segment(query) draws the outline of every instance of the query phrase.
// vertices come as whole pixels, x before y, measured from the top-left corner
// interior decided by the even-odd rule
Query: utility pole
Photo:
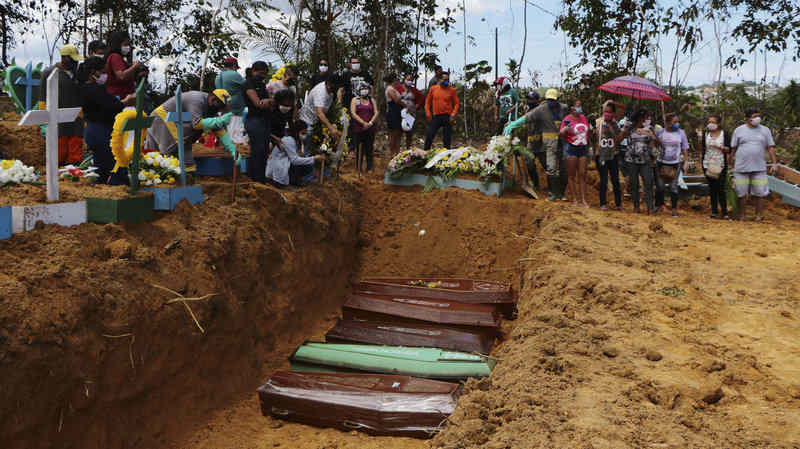
[[[467,115],[467,91],[466,76],[467,54],[467,40],[466,13],[466,0],[462,0],[463,15],[464,45],[464,75],[465,81],[463,84],[463,90],[464,94],[463,98],[464,110],[464,127],[465,137],[467,141],[467,144],[469,144],[469,137]]]
[[[498,29],[496,26],[495,31],[495,78],[496,80],[499,76],[499,65],[498,44]]]

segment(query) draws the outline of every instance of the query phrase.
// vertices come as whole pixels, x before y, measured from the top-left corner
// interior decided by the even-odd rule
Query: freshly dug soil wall
[[[336,310],[344,299],[350,275],[356,271],[360,195],[354,186],[342,180],[291,192],[249,184],[240,186],[236,203],[230,205],[230,183],[203,183],[207,202],[196,207],[181,203],[174,214],[159,214],[155,222],[128,226],[86,224],[71,228],[49,226],[0,241],[0,390],[0,448],[105,448],[156,447],[212,410],[225,406],[237,392],[258,387],[265,365],[274,364],[273,354],[286,353],[288,341],[303,333],[306,324]],[[212,296],[195,301],[169,303],[177,296],[166,288],[189,298]]]

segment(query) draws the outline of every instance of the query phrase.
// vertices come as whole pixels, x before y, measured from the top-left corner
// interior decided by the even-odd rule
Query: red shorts
[[[76,164],[80,163],[83,158],[83,138],[79,136],[59,136],[58,141],[58,153],[59,165]]]

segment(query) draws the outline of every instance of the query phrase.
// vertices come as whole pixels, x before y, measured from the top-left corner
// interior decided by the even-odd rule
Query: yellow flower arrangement
[[[132,139],[130,145],[125,146],[130,134],[134,131],[123,131],[127,121],[136,117],[137,113],[135,109],[126,109],[119,113],[115,119],[112,131],[110,144],[112,152],[115,158],[116,162],[113,172],[117,171],[119,167],[128,167],[133,157],[134,147]],[[146,129],[141,129],[141,142],[143,143],[146,137]]]

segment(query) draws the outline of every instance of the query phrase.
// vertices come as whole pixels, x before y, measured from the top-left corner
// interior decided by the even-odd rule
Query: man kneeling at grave
[[[232,117],[231,111],[218,117],[219,112],[224,111],[231,96],[225,89],[217,89],[210,93],[199,91],[189,91],[181,94],[182,112],[191,114],[191,122],[183,122],[184,152],[184,160],[187,172],[195,171],[195,166],[192,154],[192,144],[207,130],[215,133],[226,150],[235,156],[236,147],[226,129]],[[151,115],[154,119],[152,126],[148,129],[145,148],[156,150],[165,155],[172,155],[177,156],[177,142],[178,136],[176,122],[167,122],[167,113],[176,112],[176,98],[172,97],[153,111]]]

